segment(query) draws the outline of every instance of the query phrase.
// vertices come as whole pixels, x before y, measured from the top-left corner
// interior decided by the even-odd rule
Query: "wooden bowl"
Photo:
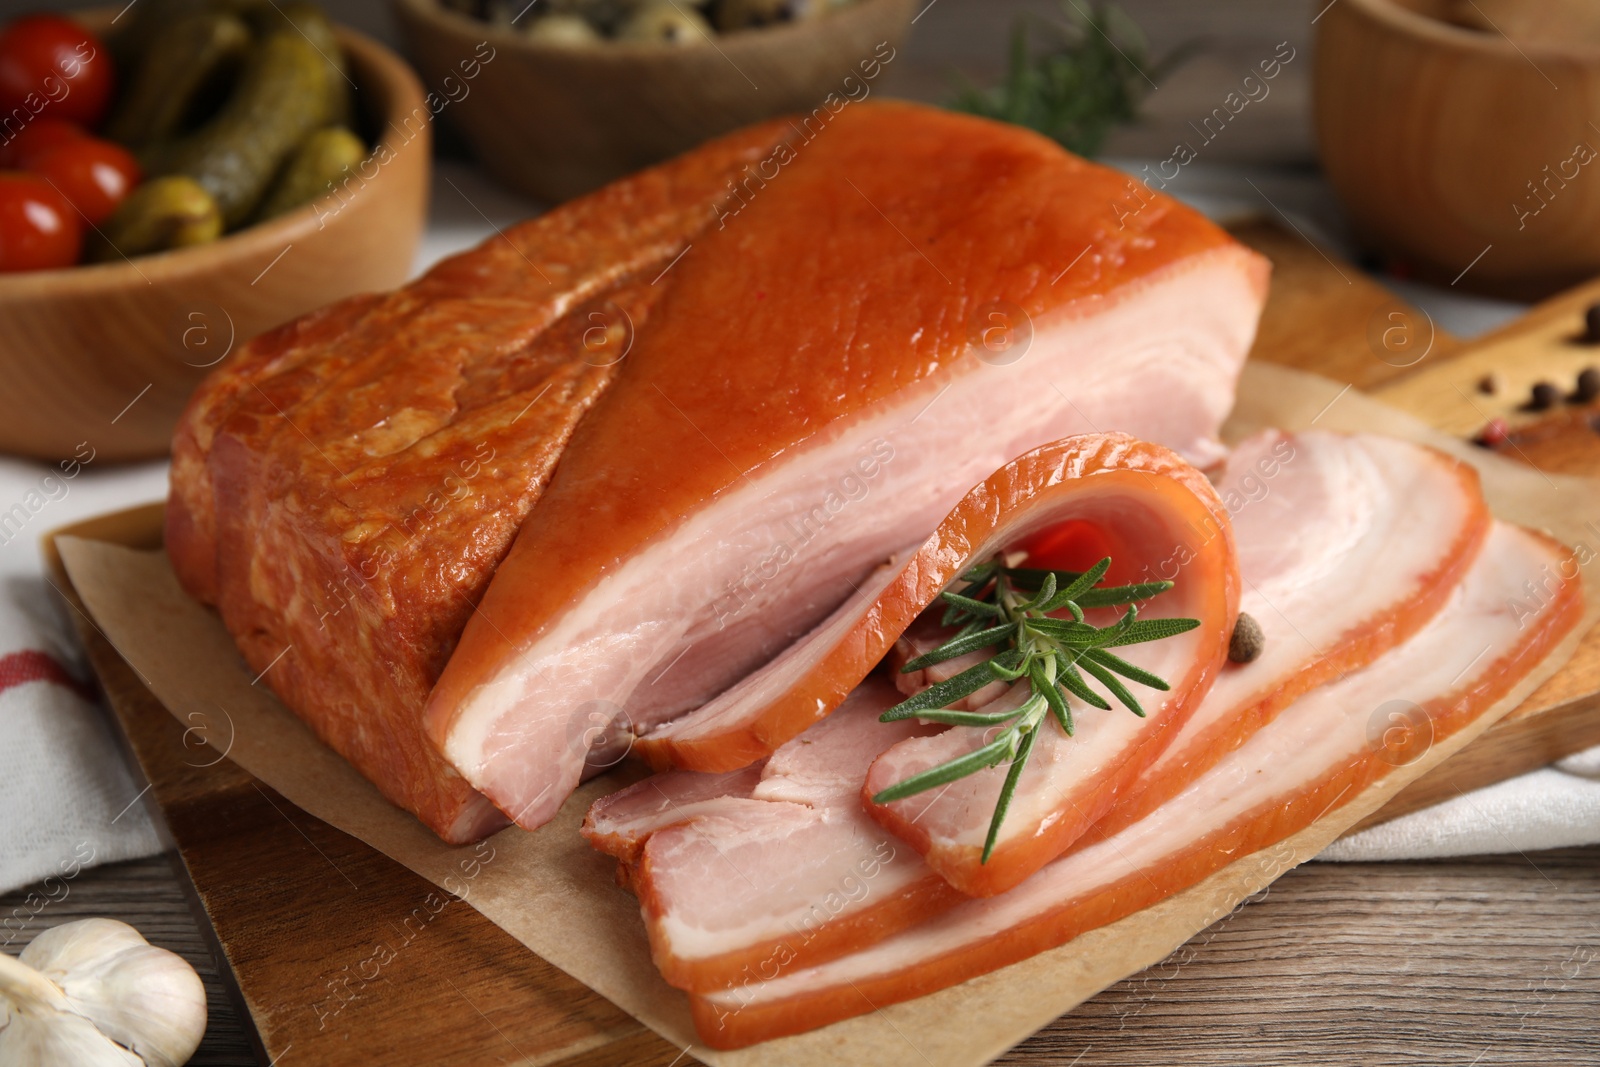
[[[916,0],[865,0],[818,19],[716,36],[713,41],[684,45],[606,41],[578,47],[551,45],[444,8],[435,0],[391,0],[410,54],[430,89],[446,100],[441,113],[462,133],[486,169],[502,183],[535,199],[551,202],[570,198],[734,129],[779,114],[811,110],[831,92],[841,94],[864,81],[860,67],[883,44],[889,68],[908,27]]]
[[[166,455],[174,425],[191,392],[207,371],[250,337],[295,316],[352,293],[393,288],[407,279],[426,215],[431,128],[421,88],[409,67],[393,53],[362,35],[340,27],[337,33],[359,90],[356,98],[372,129],[382,131],[382,146],[366,167],[334,194],[280,218],[241,230],[212,244],[113,263],[0,276],[0,450],[47,460],[69,459],[82,442],[94,450],[97,463]]]
[[[1457,0],[1342,0],[1326,9],[1317,26],[1313,108],[1322,164],[1363,242],[1434,280],[1514,298],[1537,298],[1600,273],[1600,130],[1589,122],[1600,114],[1600,45],[1587,36],[1579,13],[1568,35],[1554,30],[1548,20],[1582,10],[1568,0],[1536,4]],[[1486,20],[1524,38],[1516,43],[1497,32],[1476,28]],[[1541,17],[1511,21],[1518,10],[1541,8]]]

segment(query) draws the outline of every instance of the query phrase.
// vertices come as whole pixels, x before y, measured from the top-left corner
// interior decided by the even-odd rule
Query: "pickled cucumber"
[[[205,12],[180,18],[154,38],[140,60],[128,88],[106,127],[106,136],[137,151],[178,134],[186,117],[192,114],[200,97],[217,91],[244,56],[251,42],[251,32],[242,20],[227,13]]]
[[[319,52],[329,69],[327,119],[330,123],[347,126],[352,126],[351,81],[346,63],[331,22],[320,7],[304,0],[286,3],[267,3],[252,9],[246,17],[261,38],[281,31],[298,32]]]
[[[90,249],[90,258],[98,263],[206,243],[218,239],[223,229],[222,215],[215,200],[199,183],[188,177],[170,176],[150,180],[140,185],[120,204],[110,220],[104,225]]]
[[[335,184],[367,156],[367,148],[359,137],[345,127],[331,126],[313,132],[298,148],[274,183],[257,215],[258,220],[269,219],[293,210],[331,192]]]
[[[147,168],[151,173],[192,177],[214,197],[229,230],[249,219],[283,164],[311,131],[328,123],[330,68],[318,51],[297,31],[273,32],[253,47],[236,87],[218,115],[198,131],[167,149],[148,155]]]

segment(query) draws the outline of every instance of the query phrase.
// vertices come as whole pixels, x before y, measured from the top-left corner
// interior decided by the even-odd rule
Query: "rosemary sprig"
[[[883,804],[921,793],[1010,760],[1010,767],[989,826],[981,862],[988,860],[1040,728],[1048,714],[1069,737],[1075,732],[1070,696],[1100,710],[1111,710],[1111,703],[1087,683],[1085,672],[1126,708],[1142,718],[1146,713],[1121,677],[1163,692],[1171,688],[1164,680],[1110,652],[1112,648],[1164,639],[1196,628],[1198,619],[1139,619],[1137,605],[1172,588],[1171,581],[1143,582],[1111,587],[1099,585],[1112,563],[1109,556],[1085,572],[1006,567],[999,556],[968,570],[960,579],[964,586],[940,594],[947,606],[941,622],[958,631],[936,649],[905,664],[905,674],[991,647],[999,650],[989,659],[932,686],[881,714],[881,722],[915,718],[955,726],[1004,727],[992,741],[973,751],[912,776],[874,795],[873,803]],[[1027,679],[1029,696],[1017,707],[992,712],[954,710],[949,706],[995,681],[1018,682]],[[1100,628],[1085,621],[1084,608],[1122,606],[1128,609],[1117,622]],[[1071,618],[1054,617],[1064,610]]]
[[[1019,19],[1013,28],[1007,74],[1001,85],[986,91],[968,83],[960,89],[951,105],[956,110],[1021,125],[1047,135],[1078,155],[1093,156],[1115,125],[1134,121],[1150,85],[1193,53],[1193,44],[1183,44],[1159,61],[1152,63],[1140,29],[1114,4],[1099,2],[1083,7],[1076,3],[1064,4],[1066,22],[1044,25],[1054,39],[1041,49],[1030,48],[1027,22]]]

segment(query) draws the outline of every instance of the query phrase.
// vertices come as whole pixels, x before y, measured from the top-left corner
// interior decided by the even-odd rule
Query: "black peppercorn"
[[[1577,403],[1588,403],[1600,396],[1600,367],[1590,365],[1582,370],[1577,378],[1575,392],[1571,394],[1570,401]]]
[[[1561,398],[1560,390],[1553,383],[1542,381],[1537,383],[1532,387],[1529,400],[1524,406],[1527,411],[1539,411],[1546,410],[1555,405]]]
[[[1231,636],[1228,654],[1230,661],[1237,663],[1249,663],[1258,658],[1264,648],[1264,635],[1258,623],[1248,614],[1240,612]]]

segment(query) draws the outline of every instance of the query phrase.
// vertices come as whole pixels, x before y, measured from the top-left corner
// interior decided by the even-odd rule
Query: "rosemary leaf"
[[[993,670],[994,660],[976,665],[926,689],[884,712],[880,717],[880,722],[893,722],[916,716],[921,711],[932,709],[943,709],[996,680]]]
[[[1046,572],[1041,584],[1034,597],[1019,605],[1019,610],[1046,612],[1053,609],[1044,606],[1057,595],[1058,584],[1055,572]]]
[[[1070,601],[1074,601],[1101,580],[1109,569],[1111,562],[1110,557],[1106,557],[1078,577],[1053,597],[1054,604],[1046,606],[1045,611],[1058,610]]]
[[[1020,748],[1012,760],[991,820],[982,855],[981,862],[986,863],[992,854],[1003,822],[1038,733],[1040,726],[1034,726],[1023,738]]]
[[[1200,624],[1196,619],[1176,619],[1164,618],[1149,620],[1138,620],[1124,627],[1118,636],[1101,647],[1108,648],[1165,639],[1192,630]]]
[[[917,713],[916,717],[925,721],[956,726],[968,726],[985,727],[1007,723],[1022,714],[1022,706],[1008,710],[989,713],[956,711],[947,709],[927,710]]]
[[[887,804],[949,783],[976,772],[996,765],[1012,754],[1015,732],[1008,730],[990,743],[961,756],[914,775],[879,792],[872,799],[874,804]]]
[[[1062,620],[1050,618],[1027,619],[1026,628],[1035,633],[1063,642],[1091,641],[1102,636],[1104,631],[1082,622]]]
[[[1161,691],[1167,691],[1171,688],[1168,683],[1159,677],[1103,649],[1095,649],[1084,652],[1085,658],[1136,682]]]
[[[1135,697],[1117,677],[1086,655],[1078,660],[1083,669],[1090,674],[1110,691],[1117,700],[1140,718],[1146,717],[1146,713]]]
[[[1075,601],[1083,608],[1108,606],[1117,606],[1145,601],[1170,589],[1173,583],[1169,581],[1153,581],[1114,587],[1105,587],[1088,591]]]
[[[1067,736],[1071,737],[1075,731],[1070,709],[1063,694],[1047,671],[1044,663],[1036,661],[1030,671],[1035,692],[1044,698],[1051,712]]]
[[[952,592],[947,591],[940,594],[945,601],[955,607],[972,615],[994,617],[998,618],[1003,616],[1003,610],[999,605],[988,603]]]
[[[1111,710],[1111,704],[1089,687],[1078,671],[1068,654],[1063,651],[1056,654],[1058,665],[1057,681],[1064,689],[1093,706],[1103,710]]]
[[[968,633],[963,633],[933,650],[906,663],[901,669],[902,673],[912,673],[932,665],[954,659],[975,651],[1000,644],[1007,639],[1016,631],[1018,623],[1007,623],[1003,625]]]

